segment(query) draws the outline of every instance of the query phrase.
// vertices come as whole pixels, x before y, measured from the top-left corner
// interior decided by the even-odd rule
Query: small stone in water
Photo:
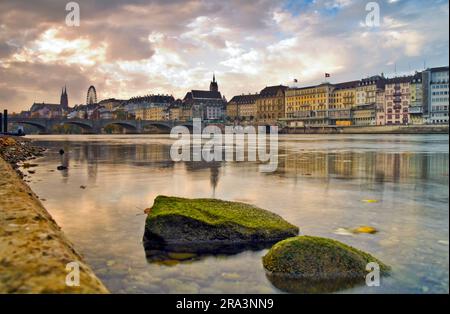
[[[238,280],[242,277],[239,274],[235,273],[222,273],[221,277],[227,280]]]
[[[362,202],[369,203],[378,203],[379,201],[378,200],[368,199],[366,200],[362,200]]]
[[[359,227],[354,229],[353,232],[357,234],[359,233],[374,234],[378,232],[378,230],[373,227],[367,226],[361,226]]]

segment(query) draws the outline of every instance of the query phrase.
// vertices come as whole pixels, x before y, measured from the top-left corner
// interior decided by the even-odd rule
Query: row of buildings
[[[30,118],[59,118],[64,117],[70,119],[103,119],[126,120],[148,120],[157,121],[168,120],[189,121],[195,118],[199,118],[210,121],[224,121],[226,114],[227,99],[221,94],[214,74],[208,90],[192,90],[187,93],[183,99],[176,99],[170,95],[150,95],[135,97],[125,100],[112,98],[103,100],[97,102],[97,93],[94,86],[90,86],[87,93],[86,104],[76,105],[71,108],[68,104],[68,97],[66,88],[64,87],[61,93],[60,104],[43,103],[34,103],[31,107],[29,111],[24,111],[19,114],[23,117]]]
[[[325,82],[319,85],[303,87],[290,87],[282,85],[267,87],[257,94],[242,95],[233,97],[227,105],[227,116],[232,120],[249,121],[254,120],[260,124],[272,124],[281,122],[290,127],[325,126],[331,125],[342,126],[358,125],[362,126],[379,125],[438,124],[448,123],[449,89],[449,67],[444,67],[428,69],[410,76],[387,78],[382,74],[356,81],[352,81],[335,84]]]
[[[149,95],[122,100],[118,99],[107,99],[97,102],[97,93],[94,86],[89,87],[85,104],[69,107],[66,87],[62,90],[60,104],[34,103],[29,111],[20,113],[25,116],[51,118],[61,117],[85,119],[148,120],[156,121],[167,120],[189,121],[195,118],[216,122],[235,123],[279,124],[291,127],[326,126],[352,126],[427,124],[448,124],[449,89],[449,67],[441,67],[428,69],[410,76],[387,78],[382,74],[359,80],[334,84],[327,82],[318,85],[302,87],[290,87],[282,85],[270,86],[262,89],[259,93],[235,96],[228,102],[219,90],[218,84],[214,75],[208,90],[190,90],[183,99],[176,99],[170,95]]]

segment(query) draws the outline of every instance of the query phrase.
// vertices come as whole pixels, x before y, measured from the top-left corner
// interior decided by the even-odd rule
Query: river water
[[[37,160],[38,166],[25,178],[69,238],[109,289],[117,293],[283,293],[266,278],[260,258],[268,251],[247,251],[231,256],[205,256],[182,262],[171,260],[156,263],[147,259],[142,243],[145,221],[144,209],[151,206],[156,195],[167,195],[187,197],[208,197],[249,203],[273,211],[300,228],[301,234],[333,238],[368,252],[392,267],[391,277],[383,278],[379,287],[356,286],[339,293],[449,293],[449,180],[449,135],[288,135],[279,137],[279,165],[275,173],[260,173],[255,162],[172,162],[169,152],[172,141],[168,135],[43,135],[28,137],[49,149],[44,157]],[[373,226],[380,231],[375,234],[353,234],[345,231],[363,225]],[[68,170],[59,172],[55,169],[62,163],[68,164]],[[66,153],[62,161],[58,152],[62,147]]]

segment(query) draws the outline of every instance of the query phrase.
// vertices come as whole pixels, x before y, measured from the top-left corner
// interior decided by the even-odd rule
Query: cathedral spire
[[[68,100],[67,89],[66,84],[62,89],[60,101],[60,107],[63,109],[67,109],[68,107]]]
[[[215,78],[215,73],[213,73],[213,79],[211,83],[210,84],[210,91],[214,92],[218,92],[218,85]]]

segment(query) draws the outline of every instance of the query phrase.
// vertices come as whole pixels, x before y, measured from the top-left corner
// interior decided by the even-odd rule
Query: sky
[[[80,27],[66,25],[66,0],[0,0],[0,109],[6,108],[16,112],[28,109],[33,102],[59,103],[61,88],[66,84],[71,107],[85,102],[88,86],[95,85],[99,100],[109,98],[127,99],[134,96],[153,94],[169,94],[181,99],[190,89],[208,89],[214,72],[221,92],[229,99],[236,95],[258,92],[266,86],[282,84],[291,85],[295,78],[300,86],[324,82],[324,73],[331,73],[330,82],[341,82],[383,73],[388,76],[401,75],[428,67],[449,65],[449,3],[443,0],[390,0],[376,1],[380,9],[380,24],[374,27],[366,23],[368,1],[354,0],[155,0],[96,0],[76,1],[80,8]]]

